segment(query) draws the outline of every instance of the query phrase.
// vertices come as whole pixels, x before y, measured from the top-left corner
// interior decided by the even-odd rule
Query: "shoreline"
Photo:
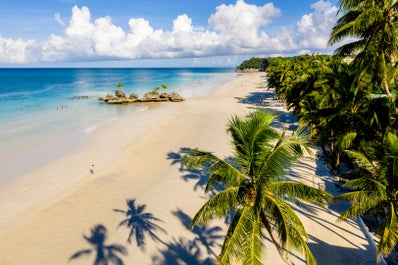
[[[98,71],[71,69],[65,72],[56,69],[48,71],[62,77],[59,84],[54,79],[48,80],[42,78],[49,73],[42,71],[29,72],[37,81],[31,91],[22,90],[20,97],[27,95],[19,100],[19,94],[15,94],[15,100],[13,94],[2,91],[1,100],[3,129],[0,133],[0,141],[2,141],[0,153],[0,167],[2,171],[0,178],[0,186],[11,182],[15,179],[49,163],[74,153],[84,144],[87,136],[105,123],[137,111],[143,106],[108,106],[101,104],[96,98],[112,92],[112,88],[115,83],[111,80],[125,81],[125,92],[143,94],[150,91],[150,83],[157,82],[160,74],[162,81],[170,85],[170,92],[182,92],[186,98],[206,96],[210,91],[233,78],[236,74],[226,70],[192,70],[188,68],[169,71],[154,70],[149,72],[143,69]],[[11,90],[19,91],[20,84],[24,77],[23,73],[15,73],[11,71],[16,77],[17,81],[10,86]],[[87,95],[87,98],[80,99],[80,95]]]
[[[122,244],[127,248],[129,256],[121,256],[126,264],[177,264],[182,261],[188,264],[204,264],[207,259],[214,259],[214,255],[206,251],[208,246],[217,254],[226,228],[222,221],[211,223],[205,232],[212,228],[220,228],[212,232],[221,236],[220,240],[203,245],[193,245],[201,235],[186,228],[187,224],[206,199],[203,189],[204,177],[197,172],[187,172],[178,164],[183,148],[201,148],[227,158],[231,152],[230,139],[226,132],[227,121],[233,115],[243,116],[256,107],[268,107],[278,114],[287,114],[284,108],[270,99],[261,101],[268,92],[258,85],[264,78],[264,73],[244,73],[218,88],[206,97],[190,99],[181,103],[160,105],[156,108],[116,120],[90,135],[87,146],[79,152],[52,163],[29,174],[6,191],[0,191],[0,211],[3,215],[0,221],[0,263],[19,265],[67,264],[70,256],[80,250],[90,247],[81,235],[88,235],[95,224],[103,224],[108,230],[107,244]],[[310,236],[309,244],[319,264],[356,264],[360,261],[369,260],[369,264],[375,264],[369,257],[371,253],[367,248],[367,242],[355,222],[336,223],[337,215],[334,211],[313,206],[306,208],[295,207]],[[164,244],[156,242],[147,237],[145,250],[125,242],[129,232],[125,227],[116,228],[124,216],[112,210],[117,209],[126,210],[126,200],[135,199],[137,204],[146,206],[145,210],[163,222],[156,223],[168,232],[155,231]],[[326,171],[322,171],[322,164],[308,158],[298,172],[307,171],[302,180],[312,184],[329,185]],[[266,242],[266,264],[284,264],[274,247]],[[95,258],[91,256],[72,260],[69,264],[88,264]],[[289,260],[297,264],[304,264],[302,257],[293,253]],[[94,174],[89,173],[90,164],[95,164]],[[291,124],[292,120],[286,119],[280,125]],[[31,186],[37,186],[39,190],[33,190]]]

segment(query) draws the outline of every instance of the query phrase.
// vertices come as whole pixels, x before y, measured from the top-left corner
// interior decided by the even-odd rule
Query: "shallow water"
[[[193,68],[189,69],[118,69],[0,69],[0,185],[54,160],[71,153],[84,146],[86,137],[104,124],[128,114],[143,110],[145,106],[131,105],[108,105],[97,100],[97,96],[103,96],[116,90],[116,84],[120,82],[124,85],[121,89],[127,94],[136,93],[142,98],[143,94],[164,83],[168,85],[166,92],[176,92],[186,98],[207,96],[215,87],[227,82],[236,76],[232,69]],[[77,96],[89,96],[78,100]]]

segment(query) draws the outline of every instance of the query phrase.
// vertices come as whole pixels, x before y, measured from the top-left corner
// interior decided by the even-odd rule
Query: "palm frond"
[[[361,216],[372,209],[376,207],[380,204],[380,200],[377,192],[371,191],[353,191],[335,197],[334,200],[342,200],[346,199],[351,203],[351,207],[346,211],[340,215],[339,220],[345,220],[348,218],[356,218],[356,216]]]
[[[211,187],[215,186],[219,182],[227,186],[232,186],[236,185],[246,178],[239,170],[229,163],[218,157],[210,152],[202,150],[196,149],[191,149],[188,153],[183,159],[183,164],[190,168],[203,168],[205,172],[210,175],[207,185],[206,191],[208,191]]]
[[[387,215],[384,219],[382,224],[379,229],[380,240],[378,246],[377,250],[377,254],[382,254],[386,256],[393,250],[398,242],[398,222],[394,205],[390,203]]]
[[[350,150],[346,150],[347,155],[355,161],[359,166],[360,167],[367,170],[368,172],[372,174],[376,174],[377,170],[377,169],[374,163],[367,158],[363,153],[355,151]]]
[[[325,205],[331,199],[331,195],[329,192],[315,188],[305,184],[297,182],[287,181],[278,181],[271,184],[270,188],[276,196],[282,198],[286,197],[292,201],[299,199],[306,202],[317,202],[322,205]]]
[[[287,203],[271,194],[264,196],[263,218],[267,218],[267,221],[262,221],[266,227],[266,223],[273,225],[277,232],[278,237],[281,245],[284,249],[295,249],[306,255],[307,263],[312,265],[316,264],[315,258],[313,256],[307,245],[308,236],[306,231],[302,223],[291,207]],[[277,248],[279,246],[276,244]]]
[[[379,200],[387,200],[387,187],[381,182],[373,178],[365,176],[347,181],[344,185],[346,187],[350,187],[356,190],[361,190],[373,192],[377,193],[378,195]]]
[[[348,132],[340,136],[337,140],[336,145],[337,145],[341,148],[339,149],[345,150],[350,148],[354,140],[357,136],[357,133],[355,132]]]
[[[275,116],[265,111],[258,110],[245,119],[242,119],[236,116],[232,117],[228,125],[228,132],[231,133],[232,139],[232,143],[235,149],[235,156],[240,166],[241,170],[245,171],[249,176],[253,176],[253,172],[256,167],[257,160],[256,158],[263,153],[265,148],[270,145],[271,142],[279,138],[278,132],[270,126],[275,117]]]
[[[298,139],[284,139],[279,142],[275,147],[268,155],[268,156],[264,161],[261,167],[259,174],[262,177],[276,179],[280,178],[286,175],[291,169],[295,162],[297,162],[298,158],[301,157],[306,149],[305,145]]]
[[[239,187],[231,187],[219,192],[207,201],[195,215],[191,222],[191,228],[195,225],[203,225],[207,223],[215,217],[218,218],[225,217],[231,212],[232,208],[237,206],[238,202],[237,198]]]
[[[264,244],[261,239],[261,229],[259,220],[253,211],[253,207],[246,206],[242,209],[237,211],[227,233],[220,256],[220,264],[232,264],[235,260],[242,264],[246,264],[261,265],[262,263],[261,259],[264,248]]]

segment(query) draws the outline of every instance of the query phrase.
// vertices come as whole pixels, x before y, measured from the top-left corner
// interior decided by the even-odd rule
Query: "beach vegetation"
[[[263,71],[267,68],[268,64],[268,59],[266,58],[262,58],[252,57],[251,59],[245,60],[238,66],[236,68],[237,71],[241,71],[250,70],[254,69],[259,71]]]
[[[105,242],[107,237],[107,231],[104,225],[96,225],[91,230],[91,236],[82,236],[92,247],[91,249],[85,249],[77,252],[70,257],[70,260],[76,259],[90,254],[95,253],[95,257],[93,265],[112,265],[110,264],[118,265],[122,265],[124,264],[122,260],[118,255],[126,255],[127,252],[124,246],[118,244],[106,245],[105,246]]]
[[[165,94],[167,87],[168,89],[168,85],[164,83],[160,86],[163,88]]]
[[[288,175],[293,165],[303,156],[311,153],[308,145],[310,141],[308,131],[303,127],[299,127],[291,136],[286,132],[281,133],[272,128],[271,124],[276,117],[266,111],[256,111],[246,118],[233,116],[228,123],[227,130],[231,136],[234,150],[232,159],[223,159],[206,150],[192,149],[183,159],[183,163],[189,168],[201,169],[210,175],[205,190],[213,195],[194,216],[191,222],[191,226],[204,225],[214,219],[230,217],[231,221],[219,257],[219,263],[224,264],[231,264],[235,262],[239,264],[262,264],[262,257],[265,251],[265,231],[279,252],[282,258],[286,258],[289,251],[295,250],[304,254],[308,264],[317,264],[307,244],[308,236],[302,223],[288,202],[315,202],[323,205],[331,196],[326,192],[301,183],[289,180]]]
[[[160,87],[156,86],[158,87],[154,87],[150,93],[157,94],[159,94]]]
[[[347,172],[344,176],[348,181],[343,186],[351,188],[351,191],[338,196],[334,199],[341,200],[348,200],[351,204],[350,208],[340,215],[340,220],[344,220],[348,218],[355,218],[371,212],[379,220],[378,235],[380,236],[377,251],[377,255],[389,255],[396,245],[398,241],[398,224],[397,220],[398,198],[398,173],[397,169],[398,163],[398,135],[388,132],[383,145],[373,143],[367,144],[364,148],[364,152],[351,151],[347,151],[348,155],[358,164],[358,167],[351,171]]]
[[[387,178],[379,175],[393,172],[392,166],[385,163],[386,156],[393,157],[391,151],[387,156],[386,152],[392,149],[392,139],[397,136],[398,126],[397,122],[398,118],[395,96],[396,87],[388,86],[392,96],[388,96],[380,86],[380,82],[375,82],[372,76],[363,72],[358,76],[358,66],[337,55],[323,57],[321,61],[318,56],[304,56],[270,59],[270,65],[267,69],[269,87],[274,88],[278,99],[283,102],[299,119],[299,124],[310,127],[312,140],[322,149],[322,157],[331,168],[331,172],[344,182],[348,181],[345,187],[352,190],[345,195],[336,197],[336,199],[349,200],[351,204],[350,211],[342,215],[340,219],[353,218],[357,216],[371,215],[376,220],[384,220],[372,224],[380,239],[378,245],[377,254],[387,256],[396,244],[394,227],[398,227],[398,221],[391,216],[397,214],[395,205],[386,203],[395,201],[394,184],[395,175]],[[372,189],[380,189],[380,185],[376,187],[371,185],[370,182],[382,182],[384,186],[378,195]],[[383,202],[377,203],[378,199],[374,198],[374,204],[367,206],[366,202],[376,196],[383,197]],[[383,211],[375,211],[374,207],[381,207],[382,203],[388,206],[379,208]],[[343,163],[345,170],[350,169],[350,174],[340,170]],[[391,221],[388,230],[385,229],[387,219]],[[375,147],[385,148],[384,152],[380,150],[376,151]],[[386,178],[391,182],[381,181],[380,178]],[[368,172],[373,164],[372,174]]]
[[[357,73],[359,78],[364,74],[371,77],[371,81],[383,89],[387,95],[391,95],[390,88],[396,76],[395,62],[396,53],[398,49],[398,33],[397,29],[398,17],[398,6],[395,0],[376,1],[370,0],[341,0],[338,15],[341,15],[331,33],[329,44],[333,45],[343,40],[348,40],[349,42],[339,47],[335,53],[345,56],[350,55],[355,55],[353,63],[357,68]]]

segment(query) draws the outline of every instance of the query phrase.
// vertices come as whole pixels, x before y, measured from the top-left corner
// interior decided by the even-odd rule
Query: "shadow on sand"
[[[194,236],[194,239],[189,239],[181,237],[179,238],[172,238],[172,242],[165,243],[166,248],[160,251],[160,255],[154,256],[152,258],[152,263],[158,265],[173,265],[177,264],[208,265],[216,264],[217,255],[214,252],[212,248],[220,246],[219,242],[223,239],[222,230],[220,227],[214,227],[210,228],[206,226],[194,227],[192,231],[190,228],[191,217],[178,208],[177,210],[172,212],[181,222],[185,228],[192,232]]]
[[[130,231],[127,240],[128,243],[132,243],[133,237],[137,246],[144,250],[145,244],[145,235],[148,235],[152,240],[157,241],[164,242],[157,236],[156,232],[161,232],[165,233],[166,231],[158,225],[157,226],[156,222],[162,222],[161,220],[153,216],[153,214],[145,211],[146,205],[140,205],[135,203],[135,199],[131,199],[126,201],[127,206],[127,210],[114,209],[115,212],[122,213],[126,218],[119,223],[118,227],[122,226],[126,226]]]
[[[69,260],[72,260],[93,254],[95,254],[95,258],[93,264],[98,265],[111,264],[124,265],[123,260],[118,256],[123,255],[127,255],[127,252],[124,246],[118,244],[104,245],[107,237],[107,230],[105,226],[100,224],[94,226],[91,230],[91,235],[89,236],[83,235],[83,237],[93,248],[81,250],[72,255]]]
[[[180,149],[180,151],[176,152],[169,152],[167,156],[168,159],[171,160],[171,165],[180,164],[179,172],[184,173],[181,177],[184,181],[188,182],[190,181],[194,181],[194,191],[200,189],[204,191],[208,182],[210,176],[202,168],[198,169],[192,169],[186,168],[183,164],[183,157],[188,154],[189,151],[193,149],[185,147]],[[215,193],[224,189],[222,185],[216,187],[212,187],[212,190],[208,192],[208,195],[211,196],[215,194]],[[233,163],[230,157],[225,159],[230,163]]]
[[[317,238],[310,236],[311,243],[308,244],[313,253],[315,258],[318,262],[318,264],[326,265],[345,264],[371,265],[377,264],[376,256],[372,256],[366,253],[368,251],[358,246],[354,248],[350,247],[345,247],[334,245],[329,244]],[[326,259],[324,253],[330,253],[330,255],[326,255]],[[338,254],[339,255],[334,255],[333,253]],[[366,245],[361,247],[367,247]],[[322,263],[319,262],[322,261]]]
[[[265,87],[263,92],[251,92],[248,96],[244,97],[236,97],[239,103],[246,104],[253,106],[255,106],[251,108],[268,110],[272,113],[277,116],[272,125],[274,128],[281,129],[295,130],[298,126],[298,119],[290,112],[284,110],[285,104],[278,101],[275,92],[268,90],[267,91]]]

